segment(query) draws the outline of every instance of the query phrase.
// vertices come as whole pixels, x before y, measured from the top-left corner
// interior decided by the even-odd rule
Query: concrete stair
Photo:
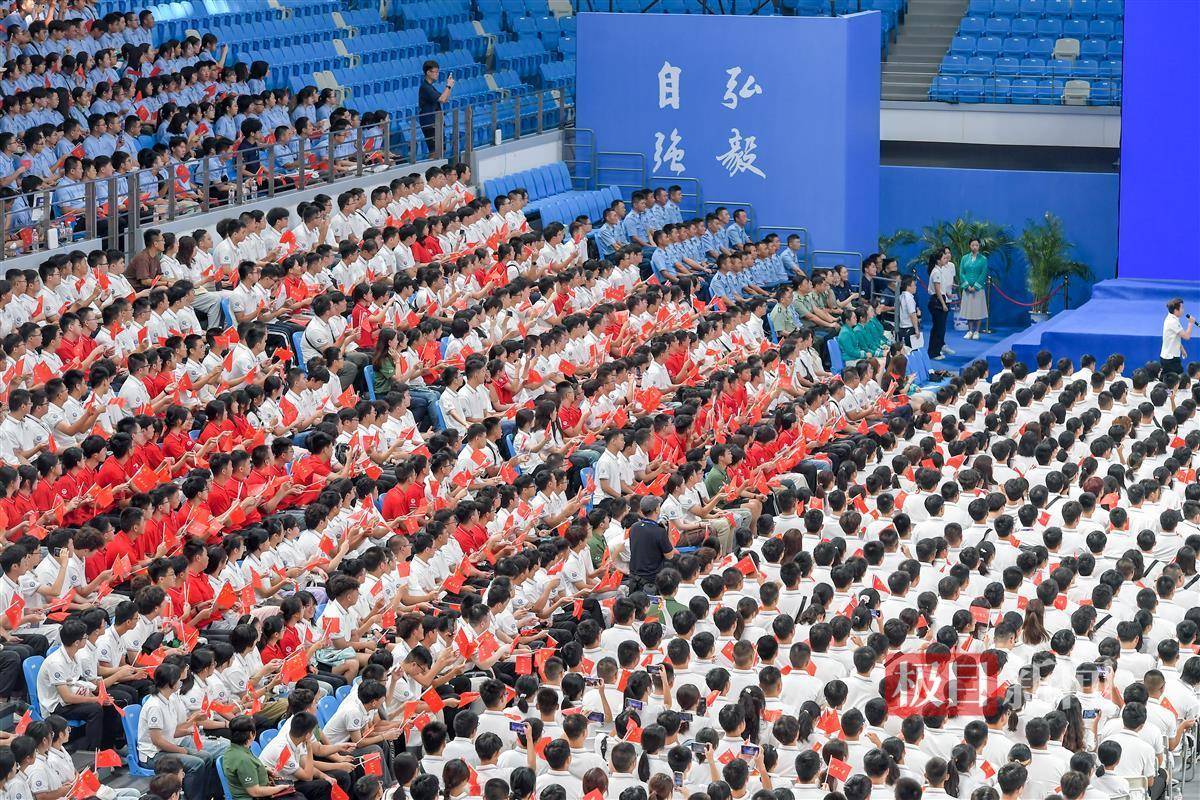
[[[967,9],[967,0],[910,0],[904,23],[897,29],[897,40],[890,48],[887,62],[883,65],[881,95],[883,100],[926,100],[931,83]]]

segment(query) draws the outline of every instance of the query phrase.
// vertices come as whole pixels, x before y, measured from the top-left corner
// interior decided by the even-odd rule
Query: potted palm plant
[[[1066,238],[1061,220],[1048,211],[1041,222],[1029,220],[1017,243],[1028,264],[1026,277],[1027,287],[1035,302],[1030,313],[1032,321],[1036,323],[1048,319],[1049,296],[1055,283],[1068,281],[1072,277],[1090,281],[1093,276],[1090,267],[1070,257],[1075,245]]]

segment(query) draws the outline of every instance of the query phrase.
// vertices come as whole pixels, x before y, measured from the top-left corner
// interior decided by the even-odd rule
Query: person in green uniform
[[[272,785],[267,768],[248,748],[255,738],[255,724],[249,716],[240,716],[233,719],[229,726],[231,746],[222,754],[222,768],[233,800],[256,800],[290,793],[294,791],[291,785]]]
[[[982,322],[988,315],[988,309],[985,288],[988,276],[988,265],[987,256],[981,252],[981,243],[979,239],[971,239],[969,246],[971,251],[962,257],[959,267],[959,283],[962,294],[960,304],[959,317],[967,321],[969,329],[965,339],[978,339]]]
[[[868,354],[863,348],[863,337],[858,329],[858,314],[856,309],[848,309],[843,325],[836,338],[844,363],[850,364],[864,357]]]

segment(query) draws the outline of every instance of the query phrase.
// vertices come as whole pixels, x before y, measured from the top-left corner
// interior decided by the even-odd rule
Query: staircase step
[[[889,50],[889,56],[882,69],[882,95],[884,99],[907,100],[925,100],[928,96],[928,90],[957,31],[968,5],[967,0],[909,0],[908,9],[903,22],[896,31],[896,41]]]

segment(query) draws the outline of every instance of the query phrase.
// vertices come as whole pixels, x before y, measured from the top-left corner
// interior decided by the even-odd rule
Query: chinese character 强
[[[657,173],[665,162],[670,171],[677,174],[682,174],[686,170],[683,161],[685,150],[679,146],[681,139],[677,129],[672,129],[669,138],[669,143],[664,153],[663,145],[666,138],[662,132],[656,132],[655,137],[654,164],[653,172]]]

